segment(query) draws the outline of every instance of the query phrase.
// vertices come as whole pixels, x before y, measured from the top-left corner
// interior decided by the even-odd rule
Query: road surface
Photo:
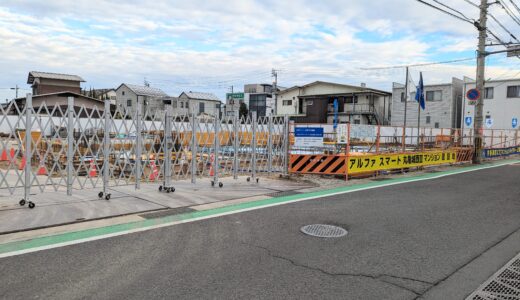
[[[520,251],[520,166],[512,165],[487,169],[429,180],[389,186],[256,210],[37,252],[0,259],[1,282],[0,299],[155,299],[412,299],[464,299],[497,270]],[[348,236],[336,239],[323,239],[307,236],[300,232],[301,226],[318,223],[338,225],[348,229]]]

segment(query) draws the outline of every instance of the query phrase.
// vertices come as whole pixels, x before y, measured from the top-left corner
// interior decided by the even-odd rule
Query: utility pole
[[[19,98],[18,97],[18,90],[20,89],[17,84],[14,88],[10,88],[11,90],[15,90],[16,95],[15,99]]]
[[[273,88],[272,90],[273,96],[272,95],[274,102],[274,109],[273,113],[276,114],[277,104],[277,88],[278,90],[277,83],[277,79],[278,75],[277,70],[273,69],[272,70],[272,76],[274,77]]]
[[[482,153],[483,107],[484,103],[483,98],[484,98],[485,74],[485,59],[487,55],[486,50],[487,27],[488,0],[481,0],[480,11],[480,18],[479,22],[475,24],[479,32],[479,40],[477,54],[478,54],[477,61],[477,68],[476,89],[481,92],[481,96],[477,101],[475,109],[474,134],[474,150],[473,163],[478,164],[482,163]]]

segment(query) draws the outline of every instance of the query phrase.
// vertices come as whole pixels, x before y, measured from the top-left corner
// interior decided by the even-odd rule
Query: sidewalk
[[[312,188],[309,184],[277,179],[261,178],[259,183],[247,182],[245,177],[240,177],[236,180],[229,178],[220,179],[224,184],[223,188],[211,187],[210,179],[198,179],[196,184],[192,184],[189,180],[174,181],[174,185],[177,190],[173,193],[158,192],[159,184],[141,184],[141,190],[135,190],[134,186],[121,186],[109,188],[112,196],[110,200],[99,199],[97,195],[101,188],[93,189],[73,190],[73,196],[67,196],[65,188],[61,188],[57,191],[34,192],[31,196],[31,201],[35,202],[37,206],[33,209],[19,206],[18,202],[22,197],[20,188],[11,197],[6,190],[0,191],[0,235],[10,233],[54,226],[134,214],[178,208],[226,201],[252,198],[256,200],[276,195],[280,193],[290,193],[298,190]]]

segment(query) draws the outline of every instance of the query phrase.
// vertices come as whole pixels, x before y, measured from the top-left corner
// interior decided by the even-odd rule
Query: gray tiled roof
[[[130,84],[124,84],[136,94],[139,95],[157,97],[168,97],[168,96],[165,92],[160,89],[146,86],[142,86]]]
[[[216,101],[220,101],[220,99],[215,95],[211,93],[195,92],[187,92],[189,93],[184,93],[191,99],[209,100]]]
[[[28,84],[32,84],[33,83],[35,78],[39,78],[54,79],[61,80],[74,81],[85,82],[85,80],[79,76],[75,75],[64,74],[54,73],[45,72],[31,71],[28,76]]]

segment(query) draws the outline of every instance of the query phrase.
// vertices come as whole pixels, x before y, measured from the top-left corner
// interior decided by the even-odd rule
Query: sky
[[[271,69],[278,70],[278,85],[286,87],[303,84],[318,80],[357,85],[364,83],[373,88],[391,91],[393,82],[405,82],[405,72],[403,68],[377,70],[364,70],[364,68],[433,62],[476,57],[477,31],[472,25],[443,14],[413,0],[326,0],[322,1],[300,0],[268,0],[186,1],[156,0],[152,1],[66,0],[1,0],[0,5],[0,102],[14,97],[12,87],[19,85],[21,95],[28,92],[27,75],[30,70],[81,75],[86,80],[82,88],[116,88],[122,83],[143,84],[145,79],[154,87],[160,88],[170,95],[177,96],[184,91],[212,92],[223,100],[232,85],[235,91],[242,91],[245,83],[272,83]],[[411,68],[412,78],[419,78],[418,73],[423,72],[425,84],[448,82],[454,77],[475,77],[475,60],[460,63]],[[520,76],[520,58],[506,58],[504,54],[491,56],[487,60],[487,79],[500,79]],[[463,0],[443,0],[472,19],[478,19],[479,10]],[[520,26],[512,21],[497,4],[489,10],[510,30],[520,36]],[[490,20],[490,28],[506,41],[510,40],[507,35],[497,24]]]

